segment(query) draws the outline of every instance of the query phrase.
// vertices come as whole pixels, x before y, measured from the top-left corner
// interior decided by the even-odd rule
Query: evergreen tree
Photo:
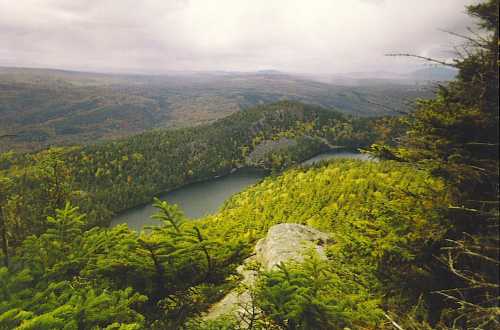
[[[396,147],[375,145],[371,148],[379,157],[412,163],[420,168],[428,168],[434,175],[445,179],[452,193],[454,204],[449,207],[447,214],[450,228],[439,257],[449,274],[437,273],[440,281],[447,284],[440,291],[446,300],[443,317],[444,322],[452,327],[475,328],[494,328],[500,326],[498,303],[499,291],[498,274],[499,256],[499,211],[499,176],[498,150],[499,146],[498,53],[499,32],[498,27],[498,0],[490,0],[467,7],[468,13],[478,20],[479,31],[471,37],[465,36],[464,54],[451,64],[459,70],[457,79],[446,86],[440,86],[435,99],[419,101],[417,111],[403,119],[406,126],[406,133],[399,138]]]

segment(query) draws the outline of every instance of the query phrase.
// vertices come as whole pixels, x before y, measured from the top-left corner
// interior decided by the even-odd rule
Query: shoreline
[[[234,167],[222,174],[216,176],[198,180],[192,181],[186,183],[170,189],[162,191],[156,194],[149,201],[135,205],[122,211],[113,214],[108,223],[106,227],[110,227],[114,219],[123,215],[133,210],[151,205],[153,198],[161,198],[161,196],[165,195],[190,186],[215,180],[224,178],[231,175],[244,171],[264,173],[263,179],[268,176],[272,173],[272,170],[254,166],[242,166],[238,167]],[[302,163],[307,161],[319,155],[327,153],[344,152],[348,152],[359,153],[358,149],[340,146],[336,146],[336,147],[321,151],[305,159],[302,160],[298,163],[290,167],[302,166]]]

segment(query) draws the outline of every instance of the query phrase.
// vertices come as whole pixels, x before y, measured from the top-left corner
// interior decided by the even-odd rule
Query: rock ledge
[[[292,224],[286,223],[276,225],[270,228],[266,237],[258,242],[255,248],[257,259],[265,270],[271,270],[282,262],[293,261],[299,262],[303,260],[305,252],[311,249],[315,249],[318,253],[320,257],[326,258],[323,247],[326,244],[330,242],[330,236],[311,227],[299,224]]]
[[[255,260],[261,265],[262,269],[267,271],[271,270],[282,262],[293,261],[301,262],[304,258],[304,254],[313,248],[321,258],[326,258],[324,250],[324,245],[331,243],[331,239],[329,235],[310,227],[298,224],[279,224],[270,228],[266,237],[258,241],[255,248],[256,254],[245,261],[244,264],[238,267],[238,272],[243,278],[242,283],[244,287],[249,287],[253,285],[257,276],[256,271],[246,269],[246,265]],[[242,312],[242,307],[250,302],[251,298],[248,291],[235,289],[229,293],[221,300],[212,306],[204,317],[205,320],[215,319],[220,316],[232,313],[237,314]]]

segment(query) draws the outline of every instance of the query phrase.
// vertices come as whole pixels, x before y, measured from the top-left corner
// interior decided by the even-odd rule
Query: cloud
[[[458,41],[439,29],[459,31],[473,24],[464,12],[464,6],[471,1],[461,0],[349,0],[166,0],[44,0],[0,0],[0,65],[55,67],[59,68],[103,71],[164,72],[170,70],[243,70],[274,69],[299,72],[324,73],[389,69],[398,70],[408,65],[408,61],[383,57],[386,52],[402,51],[435,56],[449,56],[449,52]]]
[[[384,0],[359,0],[359,1],[368,3],[377,4],[377,5],[382,4],[386,1]]]

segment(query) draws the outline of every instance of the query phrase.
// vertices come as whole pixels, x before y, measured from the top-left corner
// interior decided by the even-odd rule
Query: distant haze
[[[407,52],[446,59],[453,57],[453,49],[460,41],[439,29],[462,32],[475,24],[466,16],[464,6],[474,1],[462,0],[213,0],[0,0],[0,66],[47,67],[65,69],[112,72],[161,73],[171,71],[197,71],[212,70],[235,71],[274,70],[300,73],[325,74],[370,71],[384,71],[401,72],[420,67],[418,62],[404,58],[384,57],[385,52]]]

